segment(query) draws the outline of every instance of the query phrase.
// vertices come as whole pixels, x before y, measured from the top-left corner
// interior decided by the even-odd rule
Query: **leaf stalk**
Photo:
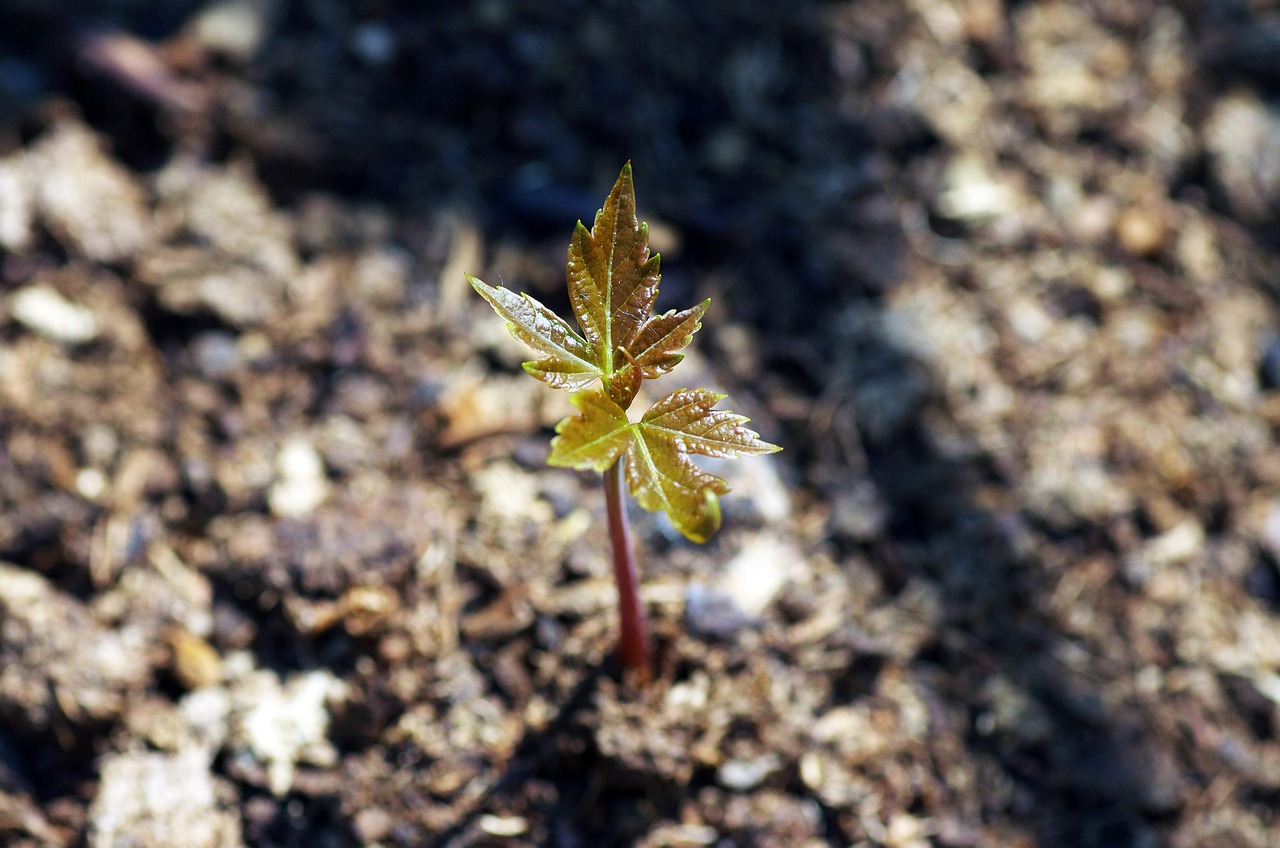
[[[618,591],[620,628],[619,655],[624,672],[635,672],[642,683],[652,678],[652,650],[639,590],[639,581],[624,497],[624,452],[603,475],[609,532],[612,548],[613,571]]]

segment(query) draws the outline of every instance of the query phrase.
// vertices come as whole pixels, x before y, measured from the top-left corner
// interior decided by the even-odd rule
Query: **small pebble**
[[[166,634],[172,654],[171,665],[174,676],[185,689],[192,690],[216,684],[222,681],[223,677],[221,658],[215,649],[202,637],[185,629],[177,628]]]
[[[314,511],[327,497],[329,487],[321,457],[311,443],[296,436],[285,443],[277,458],[277,478],[268,495],[268,502],[273,514],[282,517],[303,517]]]
[[[1280,560],[1280,499],[1277,499],[1272,505],[1265,518],[1261,535],[1262,544],[1275,559]]]
[[[771,536],[761,535],[750,538],[734,558],[726,565],[719,589],[727,596],[747,615],[758,616],[770,605],[787,580],[788,573],[793,565],[801,560],[800,554],[788,545]]]
[[[1119,244],[1127,252],[1135,256],[1146,257],[1153,255],[1159,251],[1165,241],[1166,229],[1164,222],[1156,215],[1140,207],[1131,207],[1122,213],[1116,223],[1116,233]]]
[[[353,818],[353,827],[357,835],[364,844],[380,841],[390,834],[396,823],[392,815],[382,808],[378,807],[366,807],[358,811]]]
[[[700,583],[690,583],[685,590],[685,626],[692,635],[701,637],[726,638],[746,627],[757,625],[760,620],[745,613],[729,595]]]
[[[502,837],[513,837],[523,835],[528,829],[528,821],[522,817],[516,816],[506,816],[484,815],[479,818],[478,823],[480,829],[491,836]]]
[[[241,360],[235,337],[230,334],[222,332],[207,332],[198,336],[192,344],[192,356],[197,369],[204,376],[210,379],[217,379],[225,376],[240,366]]]
[[[181,844],[193,848],[239,848],[243,846],[241,821],[238,810],[225,810],[218,797],[226,783],[212,774],[206,752],[194,750],[175,754],[136,752],[107,754],[100,765],[100,783],[89,813],[90,821],[88,844],[91,848],[118,848],[122,846],[157,848],[174,844],[175,835],[181,834]]]
[[[87,500],[96,501],[107,490],[107,479],[103,472],[96,468],[86,468],[79,471],[76,477],[75,486],[77,493]]]
[[[29,329],[54,341],[66,344],[80,344],[93,340],[98,334],[99,330],[97,318],[90,309],[67,300],[54,290],[44,286],[33,286],[20,291],[12,298],[12,312],[15,319]]]
[[[830,521],[833,530],[843,538],[857,542],[866,542],[874,539],[882,533],[888,520],[888,509],[876,486],[870,479],[862,478],[851,482],[834,495],[832,501]]]
[[[748,791],[758,786],[772,773],[780,767],[780,760],[776,754],[768,753],[752,759],[731,759],[722,764],[717,771],[717,781],[725,788],[736,791]]]
[[[24,252],[34,240],[34,207],[31,188],[24,172],[19,166],[20,161],[12,157],[6,160],[0,160],[0,247],[11,253]]]

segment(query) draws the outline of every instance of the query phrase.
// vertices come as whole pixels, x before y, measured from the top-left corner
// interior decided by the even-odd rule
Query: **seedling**
[[[467,279],[505,321],[511,334],[542,357],[524,364],[525,371],[550,386],[572,392],[570,401],[581,413],[559,421],[548,462],[552,466],[602,472],[621,621],[619,652],[623,667],[647,680],[651,675],[652,651],[639,595],[637,571],[623,496],[624,481],[643,509],[665,512],[675,529],[694,542],[706,542],[721,525],[719,498],[730,490],[725,480],[698,469],[690,454],[718,457],[765,454],[780,450],[744,426],[747,417],[712,408],[725,396],[706,389],[679,389],[660,399],[635,423],[626,415],[643,381],[668,373],[679,363],[708,306],[709,300],[684,310],[652,315],[660,280],[660,256],[649,252],[647,224],[637,222],[631,163],[625,165],[589,231],[579,220],[568,249],[567,290],[581,333],[529,295],[490,285],[468,274]]]

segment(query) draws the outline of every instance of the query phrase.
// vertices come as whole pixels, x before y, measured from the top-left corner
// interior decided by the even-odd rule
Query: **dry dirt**
[[[0,844],[14,848],[354,848],[358,846],[884,846],[888,848],[1263,848],[1280,844],[1280,8],[1274,0],[1204,2],[933,0],[801,3],[474,2],[465,4],[242,2],[9,0],[0,6]],[[783,453],[720,467],[733,486],[720,535],[703,548],[684,542],[656,515],[633,513],[660,658],[657,682],[644,689],[620,678],[599,481],[542,463],[565,400],[519,372],[523,353],[463,280],[463,270],[531,292],[563,311],[563,255],[574,219],[590,217],[627,158],[665,270],[660,310],[715,299],[689,360],[657,386],[717,385]]]

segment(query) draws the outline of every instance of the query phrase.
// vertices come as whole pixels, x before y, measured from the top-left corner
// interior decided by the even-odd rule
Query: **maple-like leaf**
[[[631,166],[626,164],[589,229],[579,220],[569,246],[566,270],[569,299],[581,333],[529,295],[489,285],[468,274],[467,279],[505,321],[512,335],[538,352],[541,358],[524,363],[526,371],[551,386],[575,392],[570,399],[581,413],[558,423],[549,463],[556,466],[604,471],[623,459],[628,487],[644,509],[665,512],[678,530],[693,541],[705,541],[720,526],[719,496],[729,492],[725,481],[698,468],[691,459],[692,453],[722,458],[779,451],[744,426],[746,417],[713,408],[724,396],[704,389],[681,389],[660,400],[637,422],[630,422],[626,412],[636,396],[642,381],[666,374],[680,362],[709,305],[709,299],[687,309],[652,315],[660,280],[660,256],[649,253],[647,225],[638,221]]]
[[[629,422],[624,409],[605,393],[597,391],[576,394],[570,399],[582,414],[559,422],[548,463],[554,466],[605,471],[625,453],[626,475],[630,490],[644,510],[665,512],[678,531],[695,542],[705,542],[721,524],[718,497],[730,491],[725,481],[698,468],[691,459],[691,453],[721,458],[770,453],[781,449],[761,440],[755,432],[743,426],[749,419],[732,412],[713,408],[725,395],[704,389],[680,389],[659,400],[638,422]]]
[[[623,491],[627,487],[645,510],[665,512],[675,528],[694,542],[705,542],[721,525],[719,498],[730,490],[725,480],[697,468],[690,456],[733,457],[780,451],[746,427],[747,417],[713,407],[725,396],[706,389],[678,389],[657,402],[635,423],[626,415],[643,381],[671,372],[702,322],[709,300],[687,309],[652,315],[660,280],[660,257],[649,252],[647,225],[638,221],[631,167],[627,162],[589,229],[579,220],[568,248],[566,271],[569,299],[582,334],[532,297],[487,284],[468,274],[468,281],[502,317],[512,335],[538,352],[541,358],[523,363],[526,371],[551,386],[572,391],[570,401],[580,412],[557,423],[549,465],[602,472],[619,607],[619,655],[625,669],[643,681],[652,677],[652,645],[648,638],[636,564],[631,545]]]
[[[524,365],[528,372],[552,387],[578,391],[601,379],[607,394],[624,409],[631,404],[643,379],[652,379],[670,371],[681,359],[708,306],[709,300],[688,309],[651,315],[660,283],[660,255],[649,253],[647,224],[638,221],[631,166],[627,163],[589,229],[579,220],[569,246],[566,270],[570,303],[581,334],[528,294],[519,295],[501,287],[490,286],[468,274],[467,279],[506,321],[511,334],[544,356]]]
[[[577,224],[568,252],[567,272],[571,307],[587,339],[600,354],[602,363],[611,364],[618,349],[628,347],[650,314],[658,293],[660,257],[649,253],[647,224],[638,222],[631,166],[628,162],[622,170],[589,232],[581,220]],[[610,372],[621,369],[605,368]]]
[[[569,324],[528,294],[518,294],[502,287],[490,286],[468,273],[466,278],[504,320],[511,335],[543,355],[540,359],[523,363],[527,372],[553,387],[574,391],[584,389],[603,376],[594,352],[587,343]]]

